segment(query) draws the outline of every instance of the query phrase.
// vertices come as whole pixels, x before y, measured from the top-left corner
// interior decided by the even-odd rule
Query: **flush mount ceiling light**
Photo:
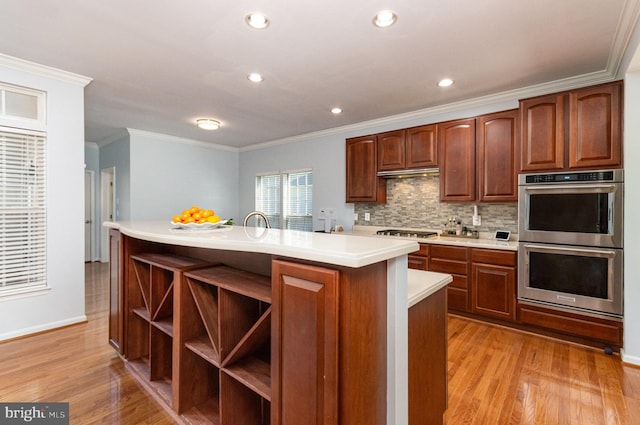
[[[373,24],[378,27],[382,28],[391,26],[395,23],[397,19],[397,15],[392,11],[388,10],[384,10],[379,12],[374,16],[373,20]]]
[[[217,121],[212,119],[198,119],[196,122],[199,128],[206,130],[216,130],[220,128],[220,122]]]
[[[340,114],[342,113],[342,109],[338,107],[335,107],[331,109],[331,112],[336,115]]]
[[[261,74],[257,73],[250,73],[247,77],[249,80],[255,83],[258,83],[264,81],[264,79]]]
[[[262,29],[266,28],[269,24],[269,19],[265,15],[258,13],[252,13],[248,15],[245,18],[248,25],[255,29]]]
[[[451,86],[454,82],[452,79],[446,78],[444,79],[443,79],[438,82],[438,86],[443,87],[447,87]]]

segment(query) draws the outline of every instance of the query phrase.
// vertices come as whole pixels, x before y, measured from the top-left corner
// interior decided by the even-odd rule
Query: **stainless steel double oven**
[[[563,173],[531,174],[519,176],[519,248],[518,299],[606,316],[623,317],[623,170],[606,170]]]

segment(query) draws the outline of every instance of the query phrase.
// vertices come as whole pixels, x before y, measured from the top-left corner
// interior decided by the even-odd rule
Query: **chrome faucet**
[[[266,226],[266,228],[270,228],[271,227],[268,219],[266,215],[263,213],[259,211],[252,211],[246,215],[243,221],[243,227],[247,227],[248,220],[252,217],[254,216],[258,216],[262,218],[265,222]]]

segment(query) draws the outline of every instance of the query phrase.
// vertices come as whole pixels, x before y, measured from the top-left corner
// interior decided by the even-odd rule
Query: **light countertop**
[[[407,237],[385,236],[376,235],[376,231],[392,228],[402,230],[421,230],[417,229],[389,226],[384,227],[378,226],[369,226],[355,225],[353,232],[345,232],[353,235],[369,237],[375,237],[379,239],[396,240],[409,240],[427,244],[435,244],[467,247],[517,251],[518,247],[518,242],[513,240],[507,241],[498,241],[485,237],[481,237],[477,239],[458,238],[454,237],[439,236],[431,238],[415,238]]]
[[[408,282],[407,286],[408,296],[408,307],[410,308],[421,301],[448,285],[453,280],[451,275],[447,274],[420,270],[408,269]]]
[[[411,253],[419,249],[418,243],[414,240],[396,238],[392,239],[373,238],[351,233],[340,233],[334,234],[235,226],[225,226],[213,229],[196,230],[176,228],[168,221],[123,221],[121,222],[105,222],[104,226],[116,229],[127,236],[159,243],[204,248],[263,253],[357,268]]]

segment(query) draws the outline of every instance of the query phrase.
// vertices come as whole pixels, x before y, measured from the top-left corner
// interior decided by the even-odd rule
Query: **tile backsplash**
[[[406,227],[437,230],[441,230],[448,218],[454,216],[462,222],[462,226],[470,227],[481,232],[494,232],[498,230],[510,230],[513,234],[517,233],[517,203],[478,203],[478,212],[482,220],[480,226],[472,226],[473,203],[442,203],[439,199],[439,176],[418,176],[398,179],[387,179],[387,204],[355,204],[354,211],[359,216],[355,224],[394,227]],[[370,213],[370,222],[364,222],[364,213]]]

